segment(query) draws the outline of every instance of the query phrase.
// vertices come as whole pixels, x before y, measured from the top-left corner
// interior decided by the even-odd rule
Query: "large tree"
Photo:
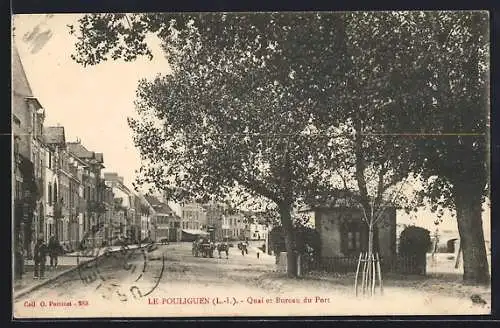
[[[419,58],[414,58],[419,68],[408,78],[418,88],[413,99],[418,114],[413,114],[406,110],[403,116],[405,124],[401,124],[400,128],[414,132],[424,132],[424,136],[417,144],[417,156],[415,160],[415,171],[420,170],[426,186],[426,195],[436,204],[454,209],[456,213],[464,260],[464,280],[472,282],[489,283],[490,277],[484,239],[482,220],[482,205],[489,189],[489,136],[488,121],[489,113],[488,14],[484,12],[441,12],[437,13],[426,13],[423,17],[413,14],[408,21],[414,25],[407,30],[412,31],[414,46],[428,50]],[[423,19],[427,28],[416,31],[415,26]]]
[[[164,180],[158,177],[176,176],[169,191],[177,197],[220,195],[237,186],[272,200],[281,210],[283,226],[290,226],[289,212],[294,202],[306,195],[311,197],[338,168],[339,163],[351,159],[363,206],[369,216],[381,205],[384,189],[401,181],[409,170],[422,176],[426,195],[434,204],[456,209],[464,256],[464,279],[483,283],[489,279],[481,217],[481,205],[487,190],[487,110],[488,106],[487,19],[483,13],[461,12],[412,12],[368,13],[342,14],[183,14],[87,15],[80,22],[75,60],[85,65],[93,65],[107,58],[133,60],[139,55],[150,55],[146,40],[148,32],[160,36],[174,73],[140,85],[138,107],[144,120],[131,122],[140,150],[150,162],[142,171],[162,188]],[[346,124],[351,135],[347,145],[331,139],[333,134],[344,135],[338,121]],[[369,172],[375,172],[375,184],[381,192],[370,193],[367,188],[370,178]],[[338,146],[355,150],[346,158],[339,155]],[[159,127],[146,118],[148,112],[165,123]],[[291,251],[294,243],[290,240],[287,249]]]
[[[459,231],[464,254],[464,281],[489,283],[489,272],[482,225],[481,207],[488,190],[488,60],[488,21],[485,12],[392,12],[388,13],[362,13],[348,14],[346,20],[348,73],[346,79],[345,113],[350,120],[353,133],[351,146],[356,179],[363,206],[368,209],[381,204],[384,187],[405,179],[408,173],[412,172],[420,177],[424,186],[421,196],[431,201],[434,209],[445,207],[456,211]],[[367,169],[375,173],[374,203],[368,204]]]
[[[142,80],[137,91],[139,119],[128,120],[135,134],[135,142],[144,160],[139,183],[152,183],[173,199],[197,199],[204,202],[222,197],[237,190],[272,201],[279,211],[281,222],[285,232],[289,275],[296,275],[296,249],[291,211],[296,203],[306,195],[320,193],[329,188],[329,179],[324,173],[325,168],[335,166],[337,149],[331,138],[329,129],[318,132],[314,125],[318,113],[332,110],[332,99],[338,78],[334,75],[343,73],[343,61],[335,59],[343,53],[344,42],[337,41],[343,26],[340,16],[332,15],[246,14],[230,15],[216,14],[148,15],[88,15],[80,21],[80,33],[75,60],[85,65],[93,65],[107,57],[131,59],[138,54],[147,54],[144,34],[154,31],[161,39],[173,72],[150,81]]]

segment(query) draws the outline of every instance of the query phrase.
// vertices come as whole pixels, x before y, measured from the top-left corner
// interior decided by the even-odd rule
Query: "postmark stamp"
[[[79,278],[85,286],[96,285],[95,291],[100,293],[104,299],[118,298],[120,301],[125,302],[131,298],[137,300],[149,295],[157,288],[163,276],[165,263],[165,258],[163,253],[161,257],[161,265],[159,269],[152,266],[148,265],[148,255],[158,248],[153,241],[147,244],[136,244],[128,245],[122,242],[118,249],[114,246],[107,245],[94,248],[85,246],[77,258]],[[102,224],[93,227],[83,238],[81,244],[88,245],[92,237],[103,228]],[[130,276],[125,280],[115,279],[108,271],[115,274],[118,270],[122,270],[127,272]],[[118,239],[113,237],[108,243],[112,244]],[[80,261],[80,256],[84,259]]]

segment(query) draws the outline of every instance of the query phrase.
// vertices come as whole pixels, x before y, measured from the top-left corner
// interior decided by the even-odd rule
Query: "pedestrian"
[[[39,238],[34,248],[34,262],[35,266],[34,271],[34,279],[38,279],[38,278],[42,279],[44,278],[45,270],[46,258],[48,250],[43,238]]]
[[[61,250],[61,246],[56,236],[52,235],[49,241],[48,248],[50,259],[50,265],[51,269],[53,269],[57,268],[58,262],[58,257]]]
[[[15,267],[15,275],[16,279],[22,279],[22,275],[24,274],[24,249],[21,241],[18,241],[16,245],[16,250],[15,248],[16,255],[15,260],[16,258]]]

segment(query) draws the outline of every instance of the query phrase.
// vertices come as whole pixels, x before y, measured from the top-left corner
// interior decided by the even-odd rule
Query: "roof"
[[[318,210],[322,209],[341,208],[360,208],[361,206],[360,200],[361,196],[360,196],[359,192],[348,190],[332,190],[330,194],[325,196],[307,200],[304,207],[299,209],[299,212],[305,212]]]
[[[197,229],[182,229],[182,232],[185,233],[193,235],[209,235],[209,233],[205,231]]]
[[[26,101],[30,102],[30,103],[34,104],[34,105],[36,109],[38,114],[42,114],[44,115],[45,113],[43,109],[43,107],[39,101],[38,98],[30,96],[26,96],[28,97],[25,97]]]
[[[94,157],[94,153],[88,150],[79,142],[69,142],[67,143],[68,149],[69,151],[79,158],[84,158],[89,159]]]
[[[149,195],[145,195],[144,197],[146,200],[153,208],[157,213],[166,214],[172,214],[176,216],[175,212],[165,203],[161,201],[157,198],[153,196]]]
[[[11,69],[12,79],[12,91],[20,96],[25,97],[32,97],[33,93],[28,80],[21,60],[15,43],[13,43],[12,50],[12,65]]]
[[[47,144],[66,144],[65,139],[65,134],[64,127],[60,126],[62,127],[45,127],[43,128],[43,132],[44,142]]]
[[[101,164],[101,167],[104,167],[103,162],[103,154],[101,153],[96,153],[92,151],[89,151],[86,147],[82,145],[80,141],[75,141],[77,142],[68,142],[67,145],[69,151],[79,158],[82,159],[87,160],[89,164]]]

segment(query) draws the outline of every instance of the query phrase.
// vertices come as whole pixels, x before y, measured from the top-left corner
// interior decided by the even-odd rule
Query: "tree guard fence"
[[[383,288],[382,273],[379,254],[377,253],[362,252],[359,256],[356,272],[354,286],[355,291],[355,295],[358,296],[358,291],[360,283],[362,295],[366,295],[371,296],[375,295],[376,290],[378,285],[381,296],[383,293]]]

